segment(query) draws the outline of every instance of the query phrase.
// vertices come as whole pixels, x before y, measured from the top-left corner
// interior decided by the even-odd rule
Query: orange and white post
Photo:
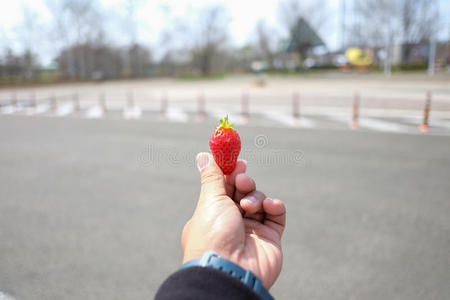
[[[198,95],[197,102],[197,114],[196,118],[197,122],[204,122],[206,117],[205,106],[205,97],[203,93],[199,93]]]
[[[429,116],[431,105],[431,91],[428,90],[426,93],[426,99],[424,108],[424,112],[423,121],[421,125],[420,123],[419,130],[424,133],[425,133],[429,131]]]
[[[249,120],[249,96],[247,92],[243,92],[242,94],[241,101],[241,122],[244,124],[248,124]]]
[[[162,120],[166,120],[167,118],[168,99],[167,93],[168,92],[165,92],[161,94],[161,102],[160,115],[160,119]]]
[[[102,92],[101,94],[100,92],[99,99],[99,105],[101,108],[103,115],[105,114],[107,110],[105,94]]]
[[[72,96],[73,107],[75,112],[78,113],[80,110],[79,96],[78,93],[74,93]]]
[[[299,125],[300,117],[300,100],[299,93],[297,92],[293,92],[292,97],[292,124],[293,126],[297,126]]]
[[[359,127],[359,108],[360,96],[358,91],[355,91],[354,96],[352,115],[352,120],[350,124],[350,128],[353,129],[358,129]]]
[[[127,107],[130,109],[134,107],[134,96],[133,92],[129,91],[127,94]]]
[[[50,97],[51,101],[51,109],[53,114],[57,114],[56,113],[58,109],[57,105],[57,101],[54,93],[52,93]]]
[[[12,94],[11,99],[11,105],[12,105],[14,109],[16,109],[18,105],[17,96],[17,94],[15,90]]]
[[[36,110],[37,104],[36,95],[34,91],[30,93],[32,94],[30,96],[31,100],[31,105],[34,110]]]

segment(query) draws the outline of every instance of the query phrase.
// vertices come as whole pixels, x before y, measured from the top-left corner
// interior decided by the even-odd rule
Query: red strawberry
[[[236,166],[237,159],[239,155],[241,148],[241,143],[239,135],[232,127],[235,124],[228,124],[228,116],[224,117],[226,118],[220,120],[220,126],[218,126],[212,135],[209,141],[209,145],[215,160],[218,165],[226,176],[232,173]]]

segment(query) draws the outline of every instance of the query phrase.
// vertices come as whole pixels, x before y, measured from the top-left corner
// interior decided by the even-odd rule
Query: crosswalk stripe
[[[104,112],[101,106],[98,105],[90,107],[88,110],[87,110],[85,115],[87,119],[88,118],[99,118],[103,117],[104,113]]]
[[[435,120],[431,119],[433,120],[430,120],[430,126],[432,127],[436,126],[438,127],[442,127],[450,129],[450,121]]]
[[[439,119],[435,119],[431,118],[429,121],[430,128],[431,127],[439,127],[446,128],[450,129],[450,121],[447,121]],[[407,118],[403,118],[402,120],[407,123],[418,126],[423,123],[423,118],[421,117],[411,117]]]
[[[11,296],[7,294],[0,291],[0,300],[13,300],[15,299]]]
[[[363,127],[371,130],[389,132],[397,132],[402,133],[410,131],[407,126],[396,123],[385,121],[378,120],[373,118],[362,117],[358,119],[358,123],[360,127]],[[351,119],[347,116],[341,115],[329,115],[328,118],[336,121],[350,123]]]
[[[176,108],[170,107],[172,108],[168,108],[166,114],[167,119],[174,122],[187,122],[189,118],[187,114],[183,110]]]
[[[383,121],[371,118],[360,118],[359,121],[359,126],[368,128],[368,129],[380,131],[397,132],[407,132],[409,131],[408,127],[405,126],[400,124],[391,122]]]
[[[50,105],[46,103],[41,103],[33,107],[27,107],[26,110],[26,115],[32,115],[41,114],[46,112],[50,109]]]
[[[65,116],[70,114],[74,112],[74,108],[73,104],[67,104],[59,106],[56,112],[56,115],[59,116]]]
[[[123,112],[123,117],[126,119],[137,119],[141,118],[142,114],[142,110],[140,107],[136,106],[131,106],[133,107],[126,107]]]
[[[316,122],[308,118],[302,117],[298,119],[296,119],[291,116],[290,115],[279,112],[271,111],[267,111],[262,113],[264,116],[272,120],[288,126],[302,127],[309,128],[313,128],[317,127]]]
[[[1,112],[4,114],[12,114],[19,111],[18,107],[12,105],[9,105],[2,107]]]

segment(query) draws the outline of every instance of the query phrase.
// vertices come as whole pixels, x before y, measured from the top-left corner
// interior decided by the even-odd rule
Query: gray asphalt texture
[[[179,243],[182,227],[193,212],[199,191],[199,177],[194,164],[195,153],[208,150],[208,139],[214,124],[179,124],[149,121],[97,120],[40,117],[0,116],[0,291],[19,299],[151,299],[164,279],[179,267],[182,258]],[[249,160],[248,173],[256,180],[258,188],[270,196],[282,199],[287,204],[288,224],[283,238],[284,266],[281,275],[271,291],[277,299],[450,299],[450,138],[425,135],[410,135],[342,130],[309,130],[250,127],[239,128],[243,144],[243,157]]]

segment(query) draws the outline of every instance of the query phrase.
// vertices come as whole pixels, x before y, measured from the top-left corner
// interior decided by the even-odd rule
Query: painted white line
[[[301,117],[297,120],[295,119],[291,116],[290,115],[279,112],[273,111],[266,111],[261,113],[269,119],[280,123],[284,125],[297,127],[312,128],[313,128],[317,127],[316,122],[308,118]]]
[[[228,112],[224,109],[219,108],[219,109],[213,111],[212,114],[217,120],[217,122],[221,119],[228,115],[229,122],[233,124],[233,123],[241,125],[245,125],[248,124],[248,120],[243,119],[239,114]]]
[[[351,122],[351,117],[347,115],[333,114],[329,114],[325,116],[327,117],[327,118],[334,121],[349,123]]]
[[[70,114],[74,112],[74,108],[73,104],[67,104],[59,106],[56,112],[56,115],[59,116],[65,116]]]
[[[11,296],[7,294],[0,291],[0,300],[13,300],[15,299]]]
[[[402,118],[401,120],[406,123],[414,125],[418,125],[417,126],[421,124],[423,119],[422,117],[404,117],[406,118]]]
[[[133,107],[126,107],[123,112],[123,117],[126,119],[139,119],[142,115],[142,110],[140,107],[136,106],[131,106]]]
[[[450,121],[438,119],[429,118],[429,123],[430,127],[438,127],[450,129]],[[419,126],[423,121],[423,117],[411,117],[407,118],[404,118],[403,121],[405,121],[407,123]]]
[[[187,114],[182,110],[177,108],[170,107],[167,109],[166,116],[169,121],[178,122],[187,122],[189,118]]]
[[[101,106],[97,105],[96,106],[90,107],[85,114],[85,117],[88,118],[99,118],[103,117],[104,113],[104,112]]]
[[[360,117],[358,121],[359,126],[372,130],[378,131],[391,132],[395,132],[404,133],[410,131],[408,127],[400,124],[386,121],[382,121],[377,119],[364,117]],[[336,115],[328,115],[327,117],[332,120],[349,123],[351,122],[350,116]]]
[[[17,107],[12,105],[10,105],[2,107],[1,112],[4,114],[12,114],[18,111],[18,108]]]
[[[40,103],[42,104],[39,104],[35,107],[27,107],[25,111],[25,114],[29,116],[37,114],[45,113],[46,112],[50,109],[50,105],[46,103]]]
[[[395,132],[408,132],[409,128],[406,126],[396,123],[384,121],[379,120],[371,118],[365,118],[365,117],[359,119],[359,126],[368,128],[368,129],[380,131]]]
[[[430,126],[433,127],[442,127],[450,129],[450,121],[446,121],[438,120],[431,119],[429,122]]]

